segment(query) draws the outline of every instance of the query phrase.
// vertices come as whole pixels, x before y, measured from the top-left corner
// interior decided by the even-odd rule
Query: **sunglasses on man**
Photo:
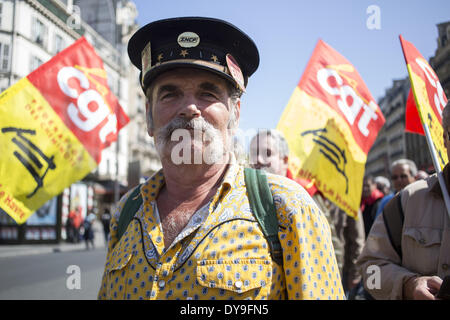
[[[403,174],[399,175],[393,175],[391,176],[391,180],[395,180],[399,178],[403,179],[407,179],[409,176],[406,174]]]

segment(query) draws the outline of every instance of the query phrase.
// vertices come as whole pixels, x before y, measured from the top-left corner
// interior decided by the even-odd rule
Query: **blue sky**
[[[377,101],[392,84],[392,80],[407,77],[407,71],[398,37],[401,33],[405,39],[413,43],[426,59],[434,55],[437,45],[438,32],[436,25],[450,20],[450,0],[408,1],[393,0],[389,1],[345,0],[336,1],[328,0],[305,1],[301,0],[234,0],[222,1],[208,0],[173,1],[134,0],[139,13],[137,21],[141,26],[156,20],[180,16],[205,16],[223,19],[232,23],[245,32],[255,41],[260,53],[260,67],[250,79],[241,103],[240,128],[244,130],[263,128],[275,128],[282,113],[293,91],[301,77],[317,41],[321,38],[348,59],[359,72],[374,97]],[[368,30],[366,23],[370,16],[366,11],[371,4],[380,7],[380,30]]]

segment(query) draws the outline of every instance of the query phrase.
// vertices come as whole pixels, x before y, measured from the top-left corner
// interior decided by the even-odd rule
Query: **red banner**
[[[376,138],[377,134],[379,130],[385,122],[384,116],[379,108],[358,72],[348,60],[330,46],[320,39],[298,85],[298,87],[310,95],[318,98],[336,111],[345,119],[351,129],[354,139],[363,151],[367,154]]]
[[[323,41],[319,41],[300,81],[293,93],[276,127],[285,135],[290,150],[289,167],[294,177],[310,180],[321,193],[350,215],[356,218],[361,199],[363,177],[367,158],[367,154],[385,120],[381,111],[354,66],[346,59]]]
[[[101,151],[117,139],[118,131],[130,121],[114,95],[110,90],[107,83],[107,77],[101,58],[96,54],[94,49],[83,36],[67,49],[60,52],[52,59],[27,76],[29,80],[40,92],[67,126],[81,142],[98,164],[101,159]]]
[[[429,145],[436,151],[436,159],[442,169],[448,161],[443,139],[442,116],[442,111],[447,102],[447,98],[435,72],[412,43],[406,41],[400,34],[400,40],[404,55],[411,83],[411,90],[413,94],[408,98],[407,120],[408,130],[413,125],[415,132],[419,132],[417,120],[417,114],[419,115],[422,126],[426,126],[429,130],[431,141],[428,141]],[[416,110],[413,112],[412,99],[414,97]],[[433,160],[435,158],[432,151]]]
[[[107,77],[101,60],[87,41],[82,38],[30,74],[0,94],[0,148],[2,157],[0,157],[0,209],[6,212],[19,224],[27,220],[29,216],[46,202],[73,183],[83,178],[97,166],[100,161],[102,150],[117,139],[118,132],[129,120],[107,85]]]

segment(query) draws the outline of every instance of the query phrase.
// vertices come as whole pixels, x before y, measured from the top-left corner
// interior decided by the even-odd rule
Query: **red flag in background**
[[[130,120],[120,105],[118,100],[108,86],[106,72],[104,68],[102,59],[98,56],[90,43],[83,36],[72,45],[59,53],[52,59],[31,73],[27,77],[64,123],[67,128],[72,131],[96,162],[100,163],[102,150],[117,140],[118,133]]]
[[[310,181],[327,198],[353,217],[357,217],[361,199],[363,176],[368,153],[378,133],[385,121],[382,113],[355,67],[344,57],[324,41],[319,40],[310,60],[279,121],[277,127],[284,134],[290,148],[289,167],[295,179],[304,179],[298,182],[308,189],[310,189]],[[308,190],[312,194],[313,190]]]
[[[415,103],[413,94],[410,88],[408,95],[407,102],[406,100],[405,122],[405,132],[415,133],[418,134],[425,135],[423,128],[417,108]]]
[[[434,163],[435,167],[440,165],[441,169],[447,164],[448,160],[447,154],[443,139],[442,116],[442,111],[448,101],[441,84],[435,72],[412,43],[408,42],[400,35],[400,40],[411,84],[411,90],[413,94],[417,113],[418,113],[425,132],[425,125],[429,131],[429,139],[427,136],[427,141],[431,149],[432,159],[438,161],[438,163]],[[412,101],[412,97],[408,100]]]
[[[119,131],[129,122],[129,118],[108,86],[106,73],[101,59],[84,37],[80,39],[34,71],[0,94],[0,209],[6,212],[19,224],[25,222],[32,213],[68,186],[84,177],[100,163],[102,150],[117,140]]]

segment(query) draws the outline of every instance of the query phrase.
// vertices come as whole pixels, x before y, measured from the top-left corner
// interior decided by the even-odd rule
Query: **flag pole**
[[[435,168],[443,196],[445,204],[449,218],[450,218],[450,198],[445,182],[444,178],[434,146],[428,126],[426,122],[423,122],[423,125],[428,145],[431,153],[431,157]]]

